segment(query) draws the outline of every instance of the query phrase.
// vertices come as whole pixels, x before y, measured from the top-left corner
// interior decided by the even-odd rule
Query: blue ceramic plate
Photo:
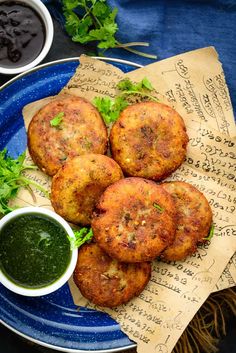
[[[0,284],[0,316],[3,324],[15,332],[32,341],[47,347],[67,352],[84,352],[88,351],[105,352],[116,352],[126,350],[136,346],[126,335],[121,332],[119,324],[104,313],[84,308],[78,309],[74,304],[67,284],[52,294],[46,296],[35,298],[24,297],[13,293]],[[0,92],[0,149],[7,148],[11,156],[16,157],[26,149],[26,133],[23,122],[22,109],[27,103],[49,96],[57,94],[73,75],[79,63],[78,58],[58,60],[38,67],[18,76],[1,87]],[[126,72],[135,69],[138,65],[120,60],[107,59],[115,66]]]

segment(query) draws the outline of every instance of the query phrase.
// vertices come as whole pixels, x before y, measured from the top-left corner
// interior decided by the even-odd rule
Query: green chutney
[[[70,262],[71,256],[70,242],[65,231],[62,226],[50,217],[35,213],[17,216],[4,225],[0,233],[0,266],[2,271],[9,280],[22,287],[35,289],[47,286],[59,279],[65,272]]]

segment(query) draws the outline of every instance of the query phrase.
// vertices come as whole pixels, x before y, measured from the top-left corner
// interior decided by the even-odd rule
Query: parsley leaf
[[[72,250],[76,248],[78,248],[83,245],[83,244],[87,242],[87,243],[91,241],[93,237],[93,232],[91,228],[89,229],[85,227],[84,227],[79,230],[73,230],[74,234],[76,239],[73,238],[68,236],[68,238],[71,244],[71,248]]]
[[[116,34],[118,30],[118,26],[116,22],[117,8],[111,9],[105,0],[63,0],[63,12],[65,19],[65,28],[69,36],[71,36],[73,41],[83,44],[91,42],[97,42],[97,47],[102,50],[101,54],[109,48],[113,48],[118,47],[131,52],[148,58],[154,59],[158,58],[156,56],[141,52],[135,49],[129,48],[133,46],[149,46],[149,43],[143,42],[136,42],[121,44],[116,38]]]
[[[117,96],[114,101],[113,99],[112,101],[109,97],[96,97],[93,99],[93,103],[101,114],[106,124],[109,124],[117,120],[122,110],[126,108],[128,106],[128,102],[123,97]]]
[[[134,83],[129,79],[123,79],[117,84],[117,88],[121,91],[114,100],[108,97],[96,97],[93,99],[93,103],[97,108],[101,115],[102,115],[103,119],[107,125],[117,120],[120,114],[130,103],[127,99],[130,96],[140,95],[140,96],[148,99],[154,101],[158,101],[158,99],[147,92],[154,90],[152,86],[150,81],[145,77],[142,81],[138,83]]]
[[[148,89],[146,90],[151,91],[155,88],[153,88],[151,83],[146,76],[141,80],[141,82],[134,84],[131,80],[127,78],[122,80],[118,83],[117,88],[122,91],[136,91],[138,92],[142,90],[143,89]]]
[[[153,203],[153,205],[160,213],[164,212],[165,209],[158,204],[157,203]]]
[[[14,210],[8,204],[8,202],[16,197],[19,190],[22,187],[26,188],[30,190],[29,186],[31,185],[35,187],[42,192],[48,197],[48,193],[42,186],[31,180],[25,177],[23,173],[26,170],[33,170],[38,168],[32,165],[24,165],[25,157],[25,153],[21,154],[17,159],[13,159],[13,158],[7,155],[7,150],[5,149],[0,152],[0,214],[6,214]]]
[[[66,1],[65,0],[64,5],[66,8],[66,9],[71,10],[75,8],[80,5],[81,1],[79,0],[68,0],[70,1]]]
[[[122,80],[118,83],[117,88],[123,92],[120,94],[125,96],[132,95],[140,95],[138,96],[149,98],[150,100],[158,102],[158,99],[152,95],[149,94],[149,91],[155,90],[154,89],[152,86],[150,81],[145,77],[138,83],[133,83],[130,79],[126,79]]]
[[[127,78],[128,79],[124,79],[120,81],[117,85],[117,88],[122,91],[130,90],[134,90],[134,86],[135,86],[131,81],[131,80]]]
[[[64,114],[64,112],[59,112],[54,118],[50,120],[50,125],[53,127],[59,127],[63,120]]]
[[[208,235],[205,239],[204,237],[204,240],[209,241],[211,240],[214,234],[214,230],[215,228],[214,224],[212,224]]]
[[[147,78],[148,77],[144,77],[142,81],[142,87],[147,89],[151,91],[152,89],[153,91],[153,87],[151,83]]]

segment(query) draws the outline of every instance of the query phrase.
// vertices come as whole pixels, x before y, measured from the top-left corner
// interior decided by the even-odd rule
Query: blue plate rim
[[[137,344],[134,343],[133,346],[131,343],[130,345],[117,348],[108,349],[102,350],[90,351],[92,350],[82,350],[66,348],[54,345],[49,344],[26,335],[15,329],[1,320],[0,322],[6,327],[12,331],[13,332],[27,340],[31,341],[31,342],[39,344],[41,346],[55,350],[63,352],[72,353],[93,353],[91,352],[98,353],[110,353],[121,352],[132,349],[133,348],[137,348]]]
[[[1,86],[0,87],[0,91],[19,79],[30,74],[43,68],[44,68],[58,64],[63,63],[74,61],[78,61],[79,63],[80,57],[72,57],[70,58],[65,58],[52,61],[39,65],[31,69],[19,74],[15,76],[11,79],[9,80]],[[92,56],[93,59],[101,60],[101,61],[118,63],[138,68],[142,68],[144,66],[136,63],[131,61],[120,59],[106,57],[102,57]]]
[[[6,88],[10,85],[23,77],[24,77],[40,70],[54,65],[61,64],[68,62],[79,61],[81,57],[70,57],[72,58],[67,58],[55,60],[39,65],[31,69],[17,75],[12,78],[5,83],[0,87],[0,91]],[[21,332],[6,323],[2,320],[0,320],[1,325],[2,324],[10,330],[25,339],[44,347],[52,349],[63,352],[74,353],[87,353],[92,351],[74,349],[62,347],[55,345],[50,344],[32,337]],[[93,56],[92,58],[112,63],[118,63],[138,68],[140,68],[144,66],[134,62],[121,59],[112,58],[104,57],[99,57]],[[102,350],[97,350],[93,352],[100,353],[105,353],[120,352],[132,349],[137,347],[137,344],[134,343],[127,346]]]

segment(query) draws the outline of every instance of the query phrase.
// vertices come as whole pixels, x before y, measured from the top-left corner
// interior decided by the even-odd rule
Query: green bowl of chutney
[[[73,273],[77,261],[78,249],[72,249],[70,239],[76,238],[69,224],[63,218],[52,211],[41,207],[25,207],[13,211],[0,220],[0,280],[3,285],[15,293],[27,296],[39,296],[48,294],[58,289],[67,282]]]

